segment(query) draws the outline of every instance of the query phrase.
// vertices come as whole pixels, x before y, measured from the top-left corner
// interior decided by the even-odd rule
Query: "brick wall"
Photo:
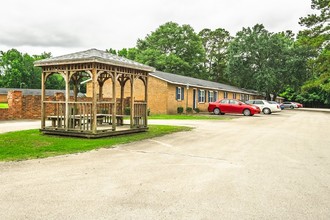
[[[9,91],[7,97],[8,109],[0,109],[0,120],[23,119],[41,119],[41,95],[23,95],[21,91]],[[45,104],[46,115],[54,115],[58,106],[57,104],[50,103]],[[53,96],[46,96],[45,99],[47,101],[65,101],[65,97],[63,93],[57,93]],[[85,102],[91,102],[93,98],[89,97],[85,97],[83,98],[78,98],[78,101]],[[129,106],[129,98],[124,99],[124,106]],[[103,101],[111,101],[111,98],[104,98]],[[117,105],[117,112],[120,112],[120,107],[121,106]],[[73,97],[70,97],[70,100],[73,101]],[[120,99],[117,99],[117,103],[119,103]]]
[[[0,94],[0,103],[7,103],[7,94]]]
[[[41,95],[23,95],[21,91],[9,91],[7,97],[8,109],[0,109],[0,120],[19,119],[40,119],[41,115]],[[47,96],[44,98],[48,101],[55,101],[64,100],[64,93],[57,93],[53,96]],[[54,105],[50,106],[47,106],[46,111],[48,115],[53,114],[54,110]]]
[[[0,120],[4,120],[9,119],[9,109],[0,109]]]

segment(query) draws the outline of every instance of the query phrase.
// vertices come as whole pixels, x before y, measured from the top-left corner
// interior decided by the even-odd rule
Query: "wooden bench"
[[[63,116],[49,116],[48,115],[47,120],[51,120],[52,124],[52,127],[62,127],[63,122],[64,118]]]
[[[123,124],[124,118],[124,116],[122,115],[116,115],[116,121],[117,125],[123,125],[124,123]]]
[[[64,124],[64,116],[49,116],[48,115],[47,120],[51,120],[52,122],[52,127],[56,127],[59,128],[63,126]],[[71,122],[71,127],[74,127],[80,124],[81,122],[81,117],[77,116],[73,118],[70,118]]]
[[[99,124],[106,123],[112,124],[112,115],[110,114],[97,114],[97,120]],[[124,116],[122,115],[117,115],[115,116],[116,118],[116,124],[120,126],[124,124],[123,122],[124,120]]]

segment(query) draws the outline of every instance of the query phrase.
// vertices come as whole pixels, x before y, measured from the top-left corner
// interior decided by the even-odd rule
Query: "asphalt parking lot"
[[[119,146],[113,149],[104,149],[83,153],[30,161],[0,163],[0,219],[330,219],[330,184],[330,114],[322,112],[294,111],[287,110],[277,114],[253,116],[254,117],[235,116],[235,120],[225,121],[180,121],[170,120],[149,122],[195,126],[194,131],[177,133],[157,138]]]

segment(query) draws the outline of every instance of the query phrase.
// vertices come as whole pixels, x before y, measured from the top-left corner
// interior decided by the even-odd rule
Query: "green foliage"
[[[147,132],[125,135],[113,137],[96,139],[88,139],[64,137],[43,135],[37,130],[31,130],[15,132],[12,132],[0,134],[0,161],[23,160],[37,158],[42,158],[59,155],[88,151],[101,148],[110,148],[119,144],[123,144],[168,134],[175,132],[192,130],[188,127],[159,125],[149,125],[149,129]]]
[[[115,49],[109,48],[110,49],[106,49],[106,53],[107,52],[111,54],[117,55],[117,51]]]
[[[198,33],[201,38],[205,52],[205,59],[203,63],[204,68],[206,71],[209,80],[217,82],[228,82],[225,76],[225,72],[227,65],[227,51],[229,44],[232,39],[229,32],[223,29],[219,28],[213,31],[209,29],[204,29]]]
[[[316,102],[327,104],[330,104],[330,73],[326,73],[321,75],[321,76],[306,82],[302,87],[302,92],[300,95],[301,99],[305,102],[315,103]]]
[[[330,17],[330,0],[312,0],[312,9],[318,10],[319,13],[315,14],[311,14],[306,17],[300,19],[300,24],[307,28],[299,33],[297,42],[308,46],[312,49],[314,53],[310,57],[308,61],[308,66],[312,73],[310,78],[302,87],[302,92],[298,97],[302,99],[305,102],[315,104],[315,103],[324,104],[330,104],[330,82],[329,84],[330,76],[330,37],[329,33],[330,29],[329,21]]]
[[[279,96],[284,98],[284,99],[289,101],[296,100],[296,97],[297,95],[293,88],[289,87],[284,90],[286,91],[283,91],[283,92],[279,94]]]
[[[186,113],[189,114],[193,113],[193,109],[191,107],[187,107],[186,109]]]
[[[258,91],[265,92],[268,98],[270,93],[276,95],[288,85],[292,85],[299,86],[307,79],[309,75],[306,69],[306,56],[309,54],[307,48],[299,47],[295,45],[290,33],[278,33],[276,34],[268,32],[263,25],[258,24],[251,28],[243,28],[243,30],[239,32],[231,43],[228,50],[229,60],[227,70],[227,76],[233,84],[237,85],[243,88],[253,89]]]
[[[231,117],[227,117],[229,116],[224,117],[220,117],[212,115],[196,115],[192,114],[192,115],[181,114],[179,115],[153,115],[149,117],[148,118],[148,119],[157,120],[229,120],[234,119]]]
[[[7,109],[8,107],[8,103],[0,103],[0,109]]]
[[[130,115],[130,107],[125,107],[124,110],[124,114],[126,115]]]
[[[177,107],[177,112],[178,114],[182,114],[184,110],[184,108],[182,107]]]
[[[191,76],[199,78],[202,77],[203,69],[200,64],[203,62],[205,54],[200,37],[196,34],[191,26],[187,25],[183,25],[181,26],[173,22],[169,22],[163,25],[162,25],[144,39],[139,39],[137,43],[137,50],[136,61],[152,66],[161,71],[171,72],[177,74]]]
[[[5,52],[0,50],[0,87],[11,88],[24,88],[37,89],[41,88],[41,68],[35,67],[33,63],[38,60],[47,58],[51,57],[51,53],[45,53],[38,55],[31,56],[27,54],[23,54],[16,49],[12,49]],[[57,86],[62,83],[60,82],[58,83],[58,79],[47,82],[47,88],[57,88],[61,86]]]
[[[200,111],[200,109],[198,108],[194,108],[194,111],[197,113],[201,112]]]

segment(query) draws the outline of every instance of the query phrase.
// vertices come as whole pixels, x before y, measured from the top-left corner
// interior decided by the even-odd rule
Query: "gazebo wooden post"
[[[103,98],[103,89],[104,81],[98,81],[99,87],[99,100],[100,102]]]
[[[134,86],[135,70],[130,77],[131,77],[131,96],[130,111],[130,127],[133,128],[134,126]]]
[[[69,127],[70,110],[69,108],[70,94],[70,72],[66,70],[64,73],[65,73],[66,88],[65,101],[65,130],[68,131]]]
[[[125,87],[124,75],[122,74],[120,81],[119,80],[121,89],[120,92],[121,92],[120,95],[121,111],[120,114],[124,114],[124,85]]]
[[[45,98],[45,74],[47,74],[43,71],[42,71],[41,88],[41,128],[44,129],[45,127],[45,102],[44,104]]]
[[[112,130],[115,131],[116,129],[116,113],[117,115],[116,110],[117,110],[116,93],[116,89],[117,73],[117,68],[115,68],[115,70],[113,74],[113,78],[112,82],[113,80],[112,93],[113,97],[112,98],[113,102],[112,109]]]
[[[92,106],[92,133],[96,134],[97,132],[97,83],[98,85],[97,76],[97,71],[95,67],[93,67],[92,72],[92,77],[93,89]]]
[[[148,77],[145,77],[145,104],[146,102],[145,108],[145,112],[144,123],[145,127],[147,127],[147,123],[148,119],[147,121],[148,113]]]
[[[74,101],[77,102],[78,92],[78,87],[75,81],[74,86]]]

